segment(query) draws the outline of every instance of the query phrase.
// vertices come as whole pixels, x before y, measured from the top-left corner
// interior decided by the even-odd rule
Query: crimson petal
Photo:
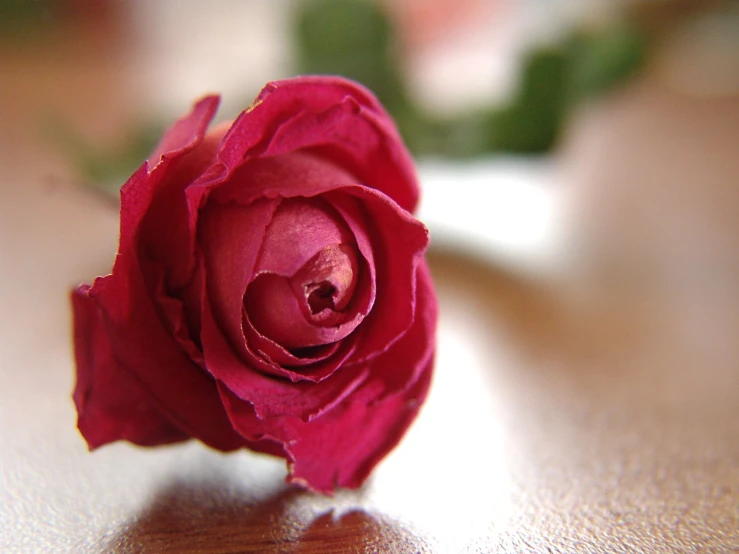
[[[295,382],[244,368],[244,359],[237,355],[218,328],[207,305],[208,301],[206,296],[203,323],[203,333],[202,338],[207,368],[221,383],[221,389],[227,388],[237,397],[253,406],[259,418],[280,417],[295,417],[309,420],[330,409],[353,392],[368,376],[367,368],[360,366],[344,366],[323,380],[319,387],[307,380]]]
[[[167,266],[167,284],[170,289],[179,289],[187,284],[194,268],[193,245],[193,229],[189,224],[184,187],[193,181],[215,161],[221,139],[225,133],[226,128],[217,128],[206,134],[206,130],[218,107],[219,100],[218,96],[209,96],[198,102],[190,113],[176,122],[165,134],[147,165],[148,178],[128,182],[122,190],[129,205],[122,208],[122,223],[125,209],[126,221],[136,218],[136,227],[129,224],[121,227],[121,232],[134,232],[138,240],[136,248],[144,264],[150,261]]]
[[[230,427],[215,389],[215,382],[187,354],[178,341],[172,337],[171,329],[162,322],[161,314],[155,306],[160,302],[152,296],[156,293],[147,287],[135,249],[136,239],[135,231],[145,213],[153,186],[146,181],[155,176],[148,174],[145,163],[123,187],[121,195],[121,235],[118,254],[111,275],[96,280],[87,293],[99,308],[103,327],[114,355],[120,366],[129,372],[147,393],[153,404],[183,431],[218,449],[230,450],[243,446],[243,440]],[[80,342],[94,340],[93,336],[85,337],[85,331],[79,330]]]
[[[201,180],[201,189],[191,199],[194,206],[202,205],[204,197],[231,177],[235,170],[253,157],[271,157],[305,149],[330,150],[330,156],[355,177],[351,180],[380,190],[394,200],[405,210],[413,211],[418,203],[419,191],[411,157],[404,145],[391,119],[372,94],[360,85],[340,78],[310,76],[268,83],[250,108],[239,116],[224,139],[219,154],[222,167],[216,168]]]
[[[149,400],[146,392],[116,359],[108,336],[103,326],[97,305],[90,299],[88,286],[84,285],[72,292],[72,305],[75,318],[74,338],[77,373],[76,387],[73,396],[78,414],[78,427],[91,449],[119,440],[124,440],[144,446],[165,444],[187,440],[190,436],[177,427]]]
[[[246,348],[241,324],[243,299],[248,283],[252,280],[260,248],[267,228],[279,204],[277,200],[263,200],[247,206],[232,204],[224,205],[213,203],[201,212],[199,228],[199,243],[204,262],[204,269],[206,277],[205,288],[209,301],[210,310],[214,310],[213,318],[221,332],[226,334],[232,347],[243,354]],[[204,344],[206,359],[208,353]]]
[[[163,161],[193,148],[201,141],[209,124],[216,112],[220,101],[219,95],[210,95],[197,102],[190,113],[179,120],[167,130],[148,160],[148,166],[152,171]]]
[[[391,199],[379,192],[362,186],[350,186],[324,195],[346,220],[359,242],[365,233],[371,232],[372,247],[375,263],[377,294],[372,311],[362,324],[367,337],[359,345],[352,361],[357,362],[368,359],[384,351],[406,331],[413,321],[415,292],[416,270],[421,262],[429,240],[427,228],[410,214],[398,208]],[[363,225],[356,210],[357,203],[364,206],[374,225]],[[349,202],[351,195],[360,202]]]

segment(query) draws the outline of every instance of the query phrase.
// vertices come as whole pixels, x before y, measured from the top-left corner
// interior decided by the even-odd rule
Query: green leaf
[[[528,153],[537,153],[550,150],[559,135],[564,116],[565,102],[564,94],[569,60],[562,49],[540,48],[529,53],[524,59],[519,87],[512,101],[507,105],[499,109],[492,109],[488,116],[489,136],[489,149]]]
[[[621,24],[593,34],[574,36],[569,45],[572,61],[569,90],[573,103],[578,101],[604,93],[625,81],[636,73],[644,64],[648,48],[648,41],[645,35],[632,25]]]
[[[372,90],[390,111],[407,108],[407,101],[396,57],[393,29],[389,19],[377,2],[366,0],[317,0],[302,3],[297,15],[295,33],[299,73],[340,75],[360,82]]]

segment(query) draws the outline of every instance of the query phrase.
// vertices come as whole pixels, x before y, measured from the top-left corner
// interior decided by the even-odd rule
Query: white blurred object
[[[544,273],[556,270],[564,259],[566,242],[561,189],[554,183],[555,174],[553,161],[546,159],[500,157],[461,163],[427,161],[419,164],[419,172],[423,187],[423,196],[418,217],[429,227],[433,243],[467,252],[526,271]]]
[[[476,2],[469,0],[461,5],[469,7],[470,15],[462,25],[444,25],[434,33],[433,39],[415,48],[409,57],[406,76],[413,96],[423,105],[432,111],[449,114],[469,111],[470,107],[486,106],[504,101],[513,94],[523,55],[535,45],[556,44],[576,25],[597,26],[619,17],[628,0],[480,0]],[[400,4],[415,6],[425,6],[425,0],[404,0]],[[460,0],[435,0],[435,4],[459,5]]]
[[[265,82],[284,77],[288,74],[291,43],[289,20],[291,3],[287,0],[250,0],[246,2],[223,0],[204,2],[197,0],[159,0],[155,2],[136,0],[130,3],[132,39],[137,76],[144,84],[136,89],[145,91],[155,113],[178,115],[190,107],[194,99],[213,92],[221,93],[225,103],[241,107],[248,104]]]

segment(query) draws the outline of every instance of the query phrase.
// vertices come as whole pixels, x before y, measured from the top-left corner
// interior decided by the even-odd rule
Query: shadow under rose
[[[411,533],[385,518],[360,509],[353,509],[338,516],[333,512],[325,513],[314,520],[301,537],[287,552],[297,554],[370,553],[417,554],[431,551],[426,540]]]
[[[424,541],[381,516],[372,515],[360,507],[344,508],[345,502],[341,499],[341,516],[334,500],[287,486],[266,499],[255,500],[242,490],[217,481],[196,485],[176,481],[158,492],[150,505],[138,515],[104,546],[104,552],[143,553],[286,553],[315,554],[379,552],[407,553],[428,551]],[[343,490],[338,497],[355,494]]]

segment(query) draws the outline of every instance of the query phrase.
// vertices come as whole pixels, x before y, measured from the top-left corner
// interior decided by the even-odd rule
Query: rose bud
[[[77,380],[74,396],[80,430],[91,449],[120,439],[148,447],[195,438],[222,452],[243,448],[287,458],[290,481],[320,492],[360,486],[377,463],[397,444],[417,413],[427,393],[432,373],[437,306],[424,255],[429,240],[426,228],[412,216],[420,194],[411,160],[389,116],[367,89],[340,78],[304,77],[267,84],[252,106],[231,123],[206,131],[220,100],[207,96],[165,134],[153,155],[121,188],[119,249],[111,274],[77,288],[72,294]]]

